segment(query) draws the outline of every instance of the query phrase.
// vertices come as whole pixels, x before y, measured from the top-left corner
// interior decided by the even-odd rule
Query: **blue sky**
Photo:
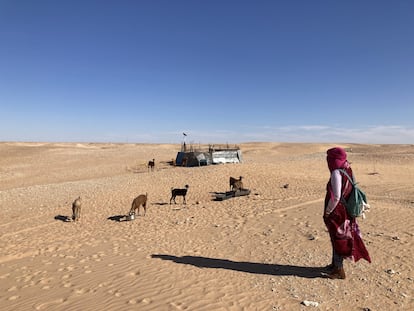
[[[0,141],[116,142],[181,143],[184,131],[188,134],[187,141],[197,143],[236,143],[258,141],[289,142],[375,143],[414,143],[414,1],[361,1],[309,1],[245,1],[241,0],[183,1],[164,0],[131,1],[66,1],[0,0]]]

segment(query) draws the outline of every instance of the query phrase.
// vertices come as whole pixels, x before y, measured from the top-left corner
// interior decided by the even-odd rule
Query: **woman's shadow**
[[[233,261],[229,260],[196,256],[185,256],[179,257],[171,255],[159,254],[153,254],[151,258],[158,258],[164,260],[169,260],[176,263],[192,265],[201,268],[208,268],[225,269],[257,274],[263,274],[281,276],[296,276],[306,278],[321,278],[325,277],[323,272],[327,272],[325,267],[309,267],[289,265],[273,264],[242,262]]]

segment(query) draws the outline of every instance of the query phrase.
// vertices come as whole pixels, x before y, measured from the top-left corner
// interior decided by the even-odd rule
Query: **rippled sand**
[[[168,162],[175,158],[180,145],[142,144],[96,144],[0,143],[0,310],[302,310],[309,308],[300,304],[305,300],[317,302],[320,310],[412,310],[414,281],[413,265],[414,203],[414,145],[345,145],[357,179],[367,194],[372,208],[366,219],[359,221],[362,233],[373,262],[345,262],[346,280],[329,280],[321,277],[321,268],[329,263],[331,252],[329,238],[321,217],[328,173],[324,152],[334,144],[245,143],[240,145],[244,159],[244,163],[185,168],[171,166]],[[251,189],[251,195],[220,201],[212,200],[214,193],[229,190],[228,176],[244,176],[244,187]],[[133,197],[148,192],[149,202],[146,216],[139,216],[133,221],[119,221],[129,210]],[[63,221],[71,216],[71,203],[79,195],[83,201],[81,220],[77,223]],[[169,204],[172,187],[182,187],[190,184],[186,205],[177,197],[177,205]],[[155,157],[155,172],[148,172],[146,162]]]

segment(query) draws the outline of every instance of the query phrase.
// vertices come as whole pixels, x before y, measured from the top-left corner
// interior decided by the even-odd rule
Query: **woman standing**
[[[345,279],[345,272],[343,266],[343,262],[345,258],[357,261],[362,258],[371,263],[369,254],[362,240],[356,219],[349,216],[344,205],[341,201],[341,198],[347,199],[352,189],[352,185],[340,169],[345,170],[350,177],[353,178],[352,170],[348,161],[346,151],[342,148],[337,147],[327,150],[327,162],[329,170],[331,174],[327,187],[324,211],[324,221],[329,232],[333,251],[331,264],[327,266],[330,271],[326,276],[332,279]]]

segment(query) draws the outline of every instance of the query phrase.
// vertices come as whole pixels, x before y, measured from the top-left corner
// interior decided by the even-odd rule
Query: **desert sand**
[[[190,168],[176,167],[169,164],[180,149],[180,144],[14,143],[2,142],[0,146],[0,310],[11,310],[414,310],[413,294],[414,282],[413,264],[414,204],[414,145],[402,145],[250,143],[240,144],[244,163],[215,165]],[[345,262],[346,280],[331,280],[321,276],[322,267],[330,263],[331,249],[328,235],[322,219],[323,201],[329,174],[325,161],[326,149],[341,145],[349,150],[348,157],[360,186],[367,194],[371,208],[366,219],[359,219],[359,224],[372,261]],[[244,187],[251,190],[250,195],[214,202],[212,193],[229,190],[229,176],[244,176]],[[133,197],[148,192],[149,203],[146,216],[138,216],[132,221],[117,221],[129,211]],[[181,188],[186,184],[190,185],[185,206],[179,196],[176,204],[169,204],[172,186]],[[71,204],[80,195],[82,199],[82,214],[79,222],[65,222],[72,215]],[[155,157],[155,172],[149,172],[145,164]],[[319,306],[304,306],[303,301],[315,302]]]

